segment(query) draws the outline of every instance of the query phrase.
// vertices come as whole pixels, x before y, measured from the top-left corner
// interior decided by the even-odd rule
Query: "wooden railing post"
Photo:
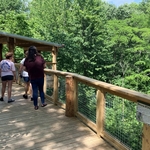
[[[9,39],[7,45],[7,46],[9,50],[9,52],[13,52],[14,54],[15,50],[14,52],[15,48],[14,38],[9,37]],[[15,59],[13,57],[12,61],[15,62]]]
[[[14,42],[14,38],[9,37],[8,46],[9,52],[13,52],[14,53],[15,46]]]
[[[52,69],[55,70],[57,69],[57,49],[58,48],[54,47],[52,49]]]
[[[143,130],[142,143],[142,150],[150,150],[150,125],[147,124],[143,124]]]
[[[99,90],[97,90],[97,104],[96,115],[96,119],[97,133],[98,136],[102,136],[101,135],[103,131],[104,121],[104,116],[105,112],[104,114],[105,106],[105,100],[103,91]]]
[[[54,86],[53,95],[53,100],[54,104],[56,104],[58,100],[58,79],[57,75],[54,75],[54,83],[53,88]]]
[[[68,75],[67,77],[66,75],[66,110],[65,114],[67,117],[71,117],[75,116],[75,111],[77,110],[76,107],[76,98],[77,100],[76,91],[76,84],[74,84],[74,80],[72,76]]]
[[[43,88],[45,94],[47,90],[47,77],[45,73],[44,75],[44,87]]]

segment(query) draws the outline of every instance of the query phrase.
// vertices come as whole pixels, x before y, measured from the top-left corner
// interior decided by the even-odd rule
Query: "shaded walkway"
[[[48,105],[45,108],[39,107],[39,110],[35,111],[32,103],[30,99],[26,100],[22,98],[24,92],[22,87],[13,83],[13,92],[12,96],[16,101],[13,103],[0,102],[0,150],[52,150],[50,149],[58,150],[62,149],[63,150],[86,150],[90,149],[93,150],[115,150],[111,146],[102,139],[97,137],[97,135],[76,118],[69,118],[65,116],[65,111],[59,107],[55,106],[49,101],[47,100]]]

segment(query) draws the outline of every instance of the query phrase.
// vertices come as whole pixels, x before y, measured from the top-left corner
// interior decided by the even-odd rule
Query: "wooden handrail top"
[[[105,92],[107,92],[114,95],[127,99],[133,102],[139,102],[137,101],[148,103],[146,104],[150,104],[150,95],[149,95],[139,92],[125,88],[118,86],[107,83],[100,81],[87,77],[74,73],[65,72],[57,70],[48,69],[44,69],[44,70],[47,75],[51,75],[53,74],[61,76],[65,76],[69,75],[73,77],[78,81],[86,84],[90,86],[104,91]]]

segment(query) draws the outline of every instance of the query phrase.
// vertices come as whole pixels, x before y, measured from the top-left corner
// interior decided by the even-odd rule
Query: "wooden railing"
[[[104,127],[105,115],[105,95],[106,93],[110,93],[112,95],[123,98],[134,103],[136,103],[139,101],[147,104],[150,105],[150,96],[139,92],[128,89],[110,84],[103,82],[77,74],[73,73],[59,71],[57,70],[45,69],[45,81],[44,88],[46,94],[47,84],[47,83],[52,82],[53,86],[53,92],[52,96],[45,94],[46,98],[52,101],[55,105],[59,105],[65,109],[65,115],[69,117],[77,116],[75,117],[77,117],[93,130],[97,133],[97,135],[105,139],[117,149],[120,150],[125,150],[129,149],[117,139],[116,139],[111,135],[105,131]],[[87,85],[87,86],[95,88],[97,92],[96,93],[96,98],[97,102],[96,109],[96,123],[90,120],[78,111],[78,89],[79,83],[81,83]],[[150,128],[148,124],[143,123],[142,144],[142,150],[149,150],[150,148]],[[61,77],[65,79],[65,93],[66,97],[65,104],[60,103],[59,98],[59,82],[58,78]],[[52,81],[48,81],[46,78],[47,76],[51,76]]]
[[[66,111],[65,115],[69,117],[74,116],[78,117],[79,118],[93,130],[97,133],[98,136],[100,136],[105,139],[110,143],[116,148],[119,150],[124,150],[129,149],[129,148],[122,144],[117,140],[113,137],[108,134],[104,129],[105,111],[104,113],[105,98],[105,94],[106,92],[111,94],[125,99],[133,102],[136,103],[139,101],[148,104],[150,104],[150,96],[146,94],[145,94],[135,91],[121,87],[110,84],[93,79],[73,73],[64,72],[60,71],[56,71],[48,69],[45,69],[45,74],[50,76],[53,75],[54,82],[53,83],[54,88],[52,97],[47,96],[47,99],[48,98],[52,99],[53,103],[59,105],[60,103],[58,99],[58,90],[59,86],[58,81],[58,77],[62,77],[65,78],[66,84],[65,83],[66,93],[66,105],[62,107],[64,107]],[[83,115],[78,112],[78,93],[77,91],[79,82],[88,86],[93,87],[97,89],[97,93],[96,100],[97,98],[96,117],[96,123],[94,123],[87,118]],[[149,125],[145,124],[143,124],[142,143],[142,150],[150,150],[150,146],[149,142],[150,142],[149,136],[150,138],[150,129]],[[46,83],[45,85],[45,90],[46,88]]]

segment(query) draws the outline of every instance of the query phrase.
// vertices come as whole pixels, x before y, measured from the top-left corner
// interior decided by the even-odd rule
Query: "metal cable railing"
[[[53,94],[53,76],[51,75],[46,75],[46,82],[47,84],[46,93],[48,96],[52,96]]]
[[[64,104],[65,102],[66,104],[66,99],[65,86],[65,78],[61,77],[59,77],[58,80],[58,101]]]
[[[125,99],[123,99],[113,95],[107,93],[105,96],[105,117],[104,128],[109,134],[117,139],[123,144],[133,150],[140,150],[142,146],[142,128],[143,124],[136,119],[136,104]]]
[[[123,99],[113,95],[107,93],[106,95],[105,93],[105,113],[104,130],[113,137],[120,141],[123,144],[129,149],[134,150],[140,150],[142,146],[142,126],[143,124],[136,119],[136,104],[125,99]],[[96,123],[96,107],[97,103],[96,98],[96,89],[80,83],[79,85],[78,83],[78,111],[88,118],[90,120],[95,123]]]
[[[92,121],[92,122],[96,123],[96,90],[93,88],[83,84],[79,83],[78,86],[78,111]]]

